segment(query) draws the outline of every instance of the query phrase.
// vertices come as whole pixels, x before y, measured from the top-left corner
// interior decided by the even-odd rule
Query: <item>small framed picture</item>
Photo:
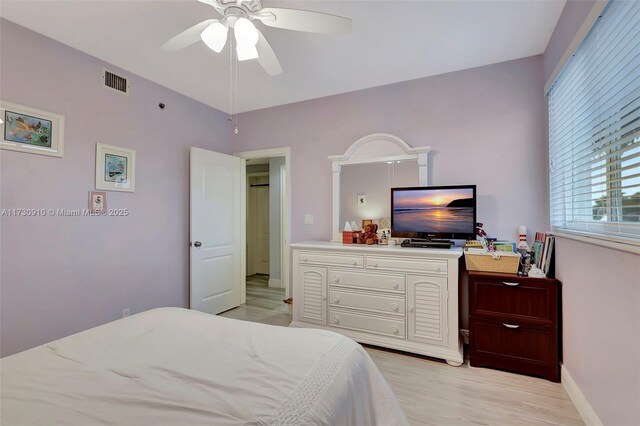
[[[59,157],[63,157],[64,151],[64,116],[57,114],[6,101],[0,99],[0,148],[15,151]]]
[[[363,206],[366,205],[366,195],[364,194],[358,194],[357,197],[357,202],[359,206]]]
[[[106,202],[106,192],[94,191],[89,191],[89,209],[91,213],[101,213],[105,211],[107,207]]]
[[[98,143],[96,147],[96,181],[95,185],[97,190],[135,192],[135,150],[106,144]]]

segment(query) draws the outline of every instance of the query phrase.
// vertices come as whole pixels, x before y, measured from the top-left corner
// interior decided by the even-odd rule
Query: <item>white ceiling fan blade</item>
[[[195,25],[180,33],[165,43],[161,49],[172,52],[177,51],[192,45],[201,40],[200,35],[204,29],[217,20],[215,19],[209,19]]]
[[[197,0],[200,2],[207,5],[211,6],[216,9],[217,12],[224,16],[224,10],[225,10],[224,6],[222,6],[218,0]]]
[[[345,34],[351,31],[352,25],[352,20],[348,18],[317,12],[293,9],[279,8],[262,8],[259,14],[252,16],[261,21],[268,26],[285,29],[308,32],[330,34]]]
[[[275,54],[270,45],[262,33],[258,29],[259,39],[256,45],[259,57],[258,56],[258,61],[265,71],[271,76],[275,76],[281,74],[283,71],[281,66]]]

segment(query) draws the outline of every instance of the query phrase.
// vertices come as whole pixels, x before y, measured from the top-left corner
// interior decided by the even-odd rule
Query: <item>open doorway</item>
[[[288,172],[289,148],[283,148],[240,153],[234,154],[246,160],[246,276],[243,291],[243,305],[227,314],[235,318],[270,322],[280,325],[287,325],[290,321],[290,306],[283,301],[289,298],[289,257],[288,244],[290,232],[289,219],[289,185]]]

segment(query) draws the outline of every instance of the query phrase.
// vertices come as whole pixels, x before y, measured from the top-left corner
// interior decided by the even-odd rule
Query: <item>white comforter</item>
[[[1,425],[119,424],[124,425],[257,424],[297,425],[310,424],[359,425],[386,425],[406,424],[405,417],[388,385],[363,348],[346,337],[326,331],[277,327],[229,319],[177,308],[160,308],[129,317],[5,358],[1,360]]]

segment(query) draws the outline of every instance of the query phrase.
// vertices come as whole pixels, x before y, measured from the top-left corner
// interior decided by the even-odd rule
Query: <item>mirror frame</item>
[[[417,160],[419,172],[419,186],[428,186],[428,155],[431,150],[431,146],[413,148],[403,140],[393,135],[381,133],[368,135],[354,142],[343,155],[334,155],[328,157],[332,164],[333,186],[332,242],[342,242],[340,216],[340,181],[341,169],[342,165],[372,163],[380,163],[392,161]]]

